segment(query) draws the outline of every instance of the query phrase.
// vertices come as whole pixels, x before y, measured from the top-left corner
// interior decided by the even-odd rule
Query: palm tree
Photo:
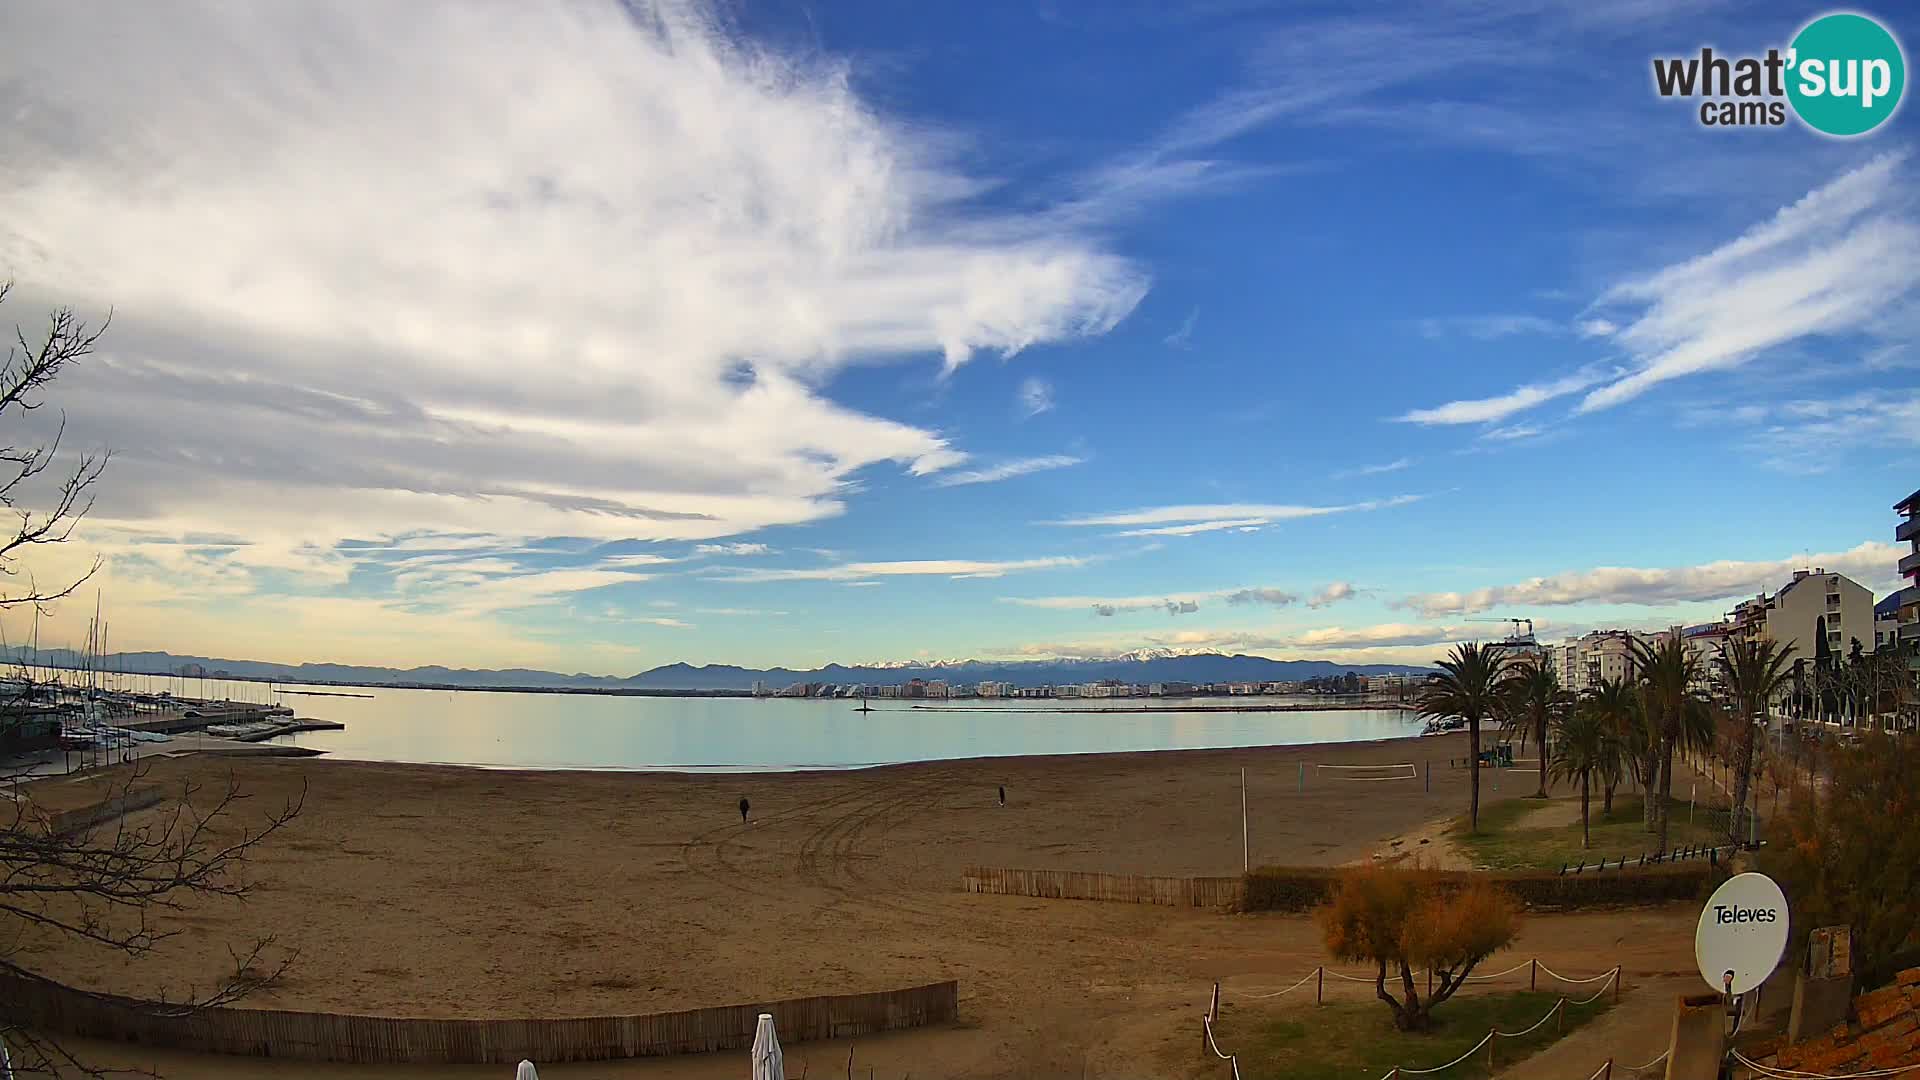
[[[1636,778],[1644,780],[1639,764],[1646,759],[1640,748],[1648,741],[1641,735],[1646,731],[1638,697],[1632,683],[1618,679],[1604,681],[1590,690],[1581,706],[1596,714],[1607,731],[1609,743],[1613,750],[1612,768],[1603,773],[1603,817],[1611,817],[1615,790],[1625,768],[1631,769]]]
[[[1597,710],[1585,707],[1558,712],[1553,723],[1552,770],[1554,777],[1580,781],[1583,848],[1590,847],[1590,805],[1591,783],[1594,773],[1607,770],[1609,759],[1617,762],[1606,723]]]
[[[1499,647],[1468,642],[1456,646],[1439,665],[1442,670],[1430,678],[1419,694],[1417,704],[1420,715],[1427,717],[1461,717],[1467,722],[1470,746],[1470,832],[1476,832],[1480,797],[1479,761],[1481,719],[1499,714],[1501,681],[1508,664],[1508,658]]]
[[[1713,734],[1712,712],[1694,687],[1700,676],[1699,661],[1676,632],[1668,632],[1650,646],[1636,639],[1630,641],[1643,691],[1643,702],[1658,734],[1659,754],[1658,833],[1657,853],[1668,850],[1673,767],[1676,750],[1711,745]]]
[[[1754,756],[1755,725],[1765,722],[1770,703],[1791,684],[1793,668],[1793,645],[1783,646],[1765,637],[1724,644],[1713,660],[1721,680],[1734,705],[1736,716],[1736,741],[1734,752],[1733,810],[1729,822],[1729,840],[1737,843],[1747,832],[1746,820]]]
[[[1539,782],[1536,797],[1547,798],[1549,756],[1548,751],[1548,728],[1553,719],[1563,711],[1570,697],[1561,687],[1554,669],[1546,659],[1537,657],[1518,663],[1501,683],[1506,706],[1504,714],[1509,724],[1533,735],[1539,760]]]

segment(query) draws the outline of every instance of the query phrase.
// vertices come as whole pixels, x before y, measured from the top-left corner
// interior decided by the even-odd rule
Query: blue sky
[[[111,445],[117,456],[80,542],[32,567],[54,577],[98,552],[115,646],[261,658],[629,672],[673,660],[771,665],[925,657],[1091,655],[1154,647],[1416,662],[1521,615],[1551,634],[1707,620],[1806,562],[1843,570],[1881,593],[1892,585],[1891,504],[1920,484],[1920,226],[1913,108],[1858,139],[1827,139],[1800,125],[1716,131],[1652,89],[1650,57],[1779,47],[1823,7],[1720,3],[1411,4],[1368,8],[1224,1],[1202,4],[757,4],[712,8],[523,4],[514,9],[305,7],[124,13],[124,32],[97,42],[80,14],[30,3],[0,12],[1,117],[44,168],[1,171],[0,269],[17,281],[6,314],[25,322],[53,303],[115,318],[99,354],[58,388],[71,445]],[[65,40],[124,77],[97,81],[58,63]],[[69,603],[42,640],[78,640],[85,614]],[[1910,43],[1920,24],[1892,6],[1868,10]]]

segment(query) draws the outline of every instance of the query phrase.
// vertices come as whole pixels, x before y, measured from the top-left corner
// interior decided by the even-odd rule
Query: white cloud
[[[1544,434],[1544,429],[1536,425],[1524,424],[1514,424],[1494,428],[1484,431],[1478,438],[1493,441],[1513,441],[1533,438]]]
[[[1241,531],[1254,531],[1271,523],[1271,518],[1258,517],[1252,518],[1194,522],[1183,524],[1122,530],[1113,534],[1122,537],[1171,536],[1183,536],[1216,531],[1234,530]]]
[[[1080,516],[1046,523],[1063,526],[1152,526],[1173,523],[1227,523],[1224,527],[1249,525],[1395,507],[1419,500],[1423,496],[1403,495],[1385,499],[1338,505],[1320,506],[1277,504],[1193,504],[1162,506],[1112,513]]]
[[[1626,325],[1612,336],[1635,355],[1633,372],[1586,395],[1579,411],[1611,408],[1671,379],[1744,365],[1765,350],[1810,336],[1869,331],[1894,302],[1912,294],[1920,280],[1920,224],[1912,215],[1903,155],[1885,155],[1828,183],[1737,238],[1704,255],[1611,288],[1596,306],[1625,311]]]
[[[1551,335],[1564,332],[1565,327],[1555,321],[1538,316],[1519,314],[1497,314],[1423,319],[1418,324],[1421,334],[1430,339],[1439,339],[1456,333],[1480,340],[1495,340],[1506,337],[1527,334]]]
[[[692,629],[693,625],[684,621],[669,617],[643,617],[633,618],[629,617],[626,621],[647,624],[676,629]]]
[[[934,576],[954,578],[990,578],[1012,573],[1049,569],[1074,568],[1086,566],[1096,560],[1086,557],[1056,556],[1007,561],[959,560],[918,560],[845,563],[833,566],[810,568],[746,569],[713,578],[721,581],[752,582],[810,580],[835,581],[851,584],[879,584],[865,579],[893,577]]]
[[[1016,402],[1023,416],[1029,418],[1052,410],[1055,406],[1054,391],[1051,383],[1034,375],[1023,380],[1016,391]]]
[[[696,614],[711,616],[730,617],[777,617],[789,615],[786,611],[751,608],[719,607],[693,609]]]
[[[1358,592],[1350,582],[1332,582],[1314,595],[1308,602],[1309,608],[1320,609],[1350,599]]]
[[[705,541],[837,515],[851,475],[880,463],[928,476],[965,458],[938,433],[833,403],[820,388],[845,365],[938,355],[950,370],[982,350],[1007,356],[1033,345],[1107,332],[1133,309],[1147,286],[1139,267],[1104,250],[1092,231],[970,204],[978,185],[943,156],[956,139],[876,112],[834,59],[788,55],[739,39],[692,5],[581,0],[482,10],[461,4],[129,7],[106,36],[87,13],[56,4],[0,7],[0,113],[8,116],[9,160],[36,167],[0,169],[0,270],[17,278],[16,311],[63,303],[116,316],[101,353],[61,381],[70,445],[111,442],[119,452],[99,516],[162,537],[220,534],[243,540],[251,561],[337,582],[353,562],[328,553],[343,539],[451,544],[483,551],[520,547],[534,537]]]
[[[1810,337],[1885,333],[1889,315],[1920,286],[1920,222],[1914,218],[1903,154],[1890,154],[1839,176],[1718,249],[1609,288],[1575,324],[1582,337],[1603,339],[1626,350],[1631,363],[1619,371],[1591,368],[1555,381],[1523,385],[1506,394],[1410,411],[1399,419],[1422,424],[1492,423],[1566,395],[1586,391],[1575,412],[1585,413],[1620,405],[1664,382],[1694,374],[1743,366],[1768,350]]]
[[[1110,656],[1142,648],[1253,654],[1281,658],[1318,658],[1333,654],[1350,663],[1384,662],[1421,664],[1429,661],[1444,646],[1481,635],[1462,625],[1391,623],[1352,627],[1329,627],[1307,630],[1256,628],[1203,628],[1156,631],[1116,631],[1069,641],[1030,642],[993,652],[997,654],[1029,657]]]
[[[1796,399],[1772,406],[1750,405],[1728,410],[1728,419],[1744,424],[1751,432],[1744,440],[1768,466],[1789,473],[1822,473],[1847,461],[1851,453],[1862,447],[1885,447],[1910,450],[1920,446],[1920,390],[1896,391],[1863,391],[1834,399]]]
[[[1412,410],[1397,418],[1401,421],[1427,425],[1451,425],[1495,422],[1548,401],[1584,390],[1604,380],[1608,376],[1598,371],[1589,369],[1546,382],[1523,385],[1505,394],[1486,398],[1457,400],[1432,408]]]
[[[1084,458],[1068,455],[1050,455],[1013,460],[981,469],[961,472],[950,472],[933,481],[938,486],[957,486],[990,483],[1043,471],[1070,467],[1084,463]]]
[[[776,554],[766,543],[753,542],[720,543],[697,544],[694,552],[704,555],[715,555],[735,557],[744,557]]]
[[[1411,458],[1403,457],[1390,462],[1360,466],[1339,471],[1332,474],[1332,479],[1345,479],[1362,476],[1379,475],[1403,470],[1414,464]]]
[[[1184,350],[1191,347],[1191,339],[1198,315],[1198,308],[1194,308],[1188,314],[1178,329],[1163,338],[1163,343],[1170,347]]]
[[[1765,561],[1719,561],[1687,567],[1661,568],[1602,567],[1464,592],[1417,594],[1396,603],[1430,617],[1473,614],[1501,607],[1524,608],[1592,603],[1654,606],[1725,599],[1777,589],[1797,569],[1817,567],[1848,575],[1871,589],[1888,584],[1903,549],[1887,543],[1866,542],[1845,551]]]

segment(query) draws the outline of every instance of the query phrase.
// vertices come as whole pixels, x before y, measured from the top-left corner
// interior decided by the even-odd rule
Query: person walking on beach
[[[1003,784],[998,789],[998,802],[1001,807],[1006,806],[1006,790]]]
[[[738,807],[743,825],[747,823],[749,818],[750,806],[749,800],[744,796],[739,800]]]

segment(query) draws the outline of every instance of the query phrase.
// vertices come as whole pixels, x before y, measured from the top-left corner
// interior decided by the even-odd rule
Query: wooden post
[[[1617,1005],[1620,999],[1622,976],[1622,970],[1621,966],[1617,965],[1614,971],[1614,980],[1613,985],[1614,1001]]]
[[[1324,966],[1320,966],[1316,972],[1316,1005],[1323,1004],[1324,974]]]
[[[1611,1080],[1611,1075],[1613,1064],[1613,1059],[1609,1057],[1603,1065],[1602,1080]]]
[[[1564,1034],[1565,1027],[1564,1024],[1566,997],[1561,997],[1557,1002],[1555,1011],[1556,1021],[1556,1035]]]
[[[1217,1011],[1219,1002],[1220,990],[1218,981],[1214,981],[1213,986],[1212,996],[1208,1015],[1209,1019],[1216,1019],[1218,1015]]]
[[[1531,960],[1530,967],[1530,990],[1537,990],[1538,958]]]
[[[1495,1050],[1497,1043],[1497,1038],[1491,1036],[1487,1042],[1487,1069],[1489,1077],[1495,1073]]]

